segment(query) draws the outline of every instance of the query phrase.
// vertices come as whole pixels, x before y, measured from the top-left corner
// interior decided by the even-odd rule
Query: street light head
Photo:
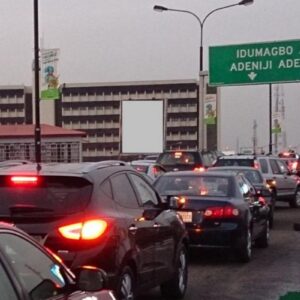
[[[243,0],[238,3],[240,5],[246,5],[244,6],[250,5],[254,3],[254,0]]]
[[[160,12],[166,11],[169,9],[163,6],[155,5],[153,8],[154,10]]]

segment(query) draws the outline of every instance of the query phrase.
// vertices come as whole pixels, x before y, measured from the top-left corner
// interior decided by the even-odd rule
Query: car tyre
[[[179,253],[176,262],[176,269],[173,278],[168,281],[164,283],[160,286],[162,296],[167,299],[180,299],[184,297],[186,290],[187,286],[188,274],[188,259],[187,250],[186,248],[183,244],[179,250]]]
[[[252,252],[252,233],[250,228],[248,225],[248,227],[244,234],[241,238],[237,249],[237,256],[239,261],[245,263],[249,262],[251,260]]]
[[[298,186],[296,190],[296,192],[292,199],[289,202],[290,207],[293,208],[299,208],[300,206],[300,187]]]
[[[122,271],[119,278],[116,294],[117,294],[117,299],[120,300],[134,300],[135,298],[135,277],[130,267],[129,266],[125,266]]]
[[[266,220],[266,223],[262,233],[260,237],[256,239],[255,244],[257,247],[262,248],[267,248],[269,244],[270,232],[270,224],[269,220]]]

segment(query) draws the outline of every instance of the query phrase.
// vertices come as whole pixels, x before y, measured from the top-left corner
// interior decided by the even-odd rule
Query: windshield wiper
[[[41,213],[45,212],[52,213],[54,212],[54,210],[49,208],[39,207],[31,205],[17,205],[9,207],[11,214],[17,214],[38,213],[36,212]]]

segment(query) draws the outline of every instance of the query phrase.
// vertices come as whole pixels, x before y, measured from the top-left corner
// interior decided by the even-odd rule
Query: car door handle
[[[130,233],[135,234],[136,234],[138,228],[134,225],[132,225],[128,228]]]
[[[156,222],[153,226],[154,228],[158,228],[162,226],[161,225],[157,223]]]

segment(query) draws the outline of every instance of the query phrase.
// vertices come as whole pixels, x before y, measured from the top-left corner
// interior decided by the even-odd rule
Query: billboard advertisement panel
[[[155,153],[162,152],[163,148],[163,101],[147,101],[137,100],[135,101],[130,100],[126,101],[122,101],[122,153]]]

